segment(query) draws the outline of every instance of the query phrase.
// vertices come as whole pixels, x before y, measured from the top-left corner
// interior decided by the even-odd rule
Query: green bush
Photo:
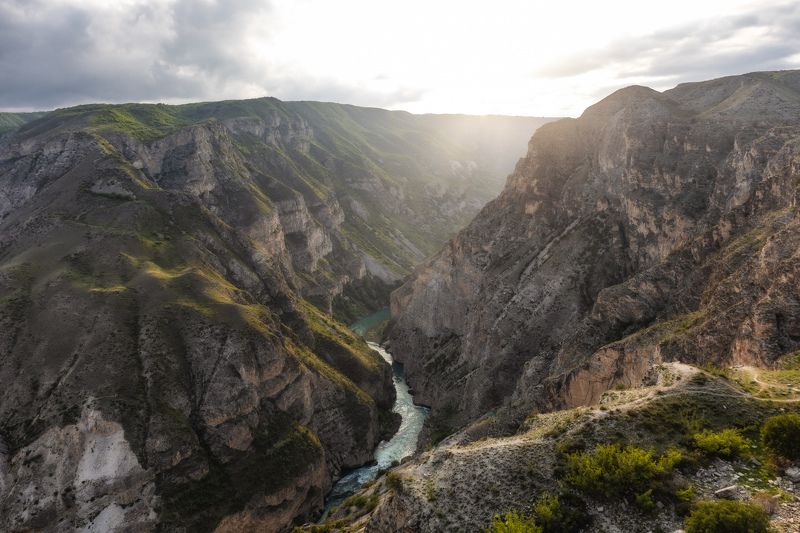
[[[395,472],[390,472],[386,474],[386,483],[387,487],[393,490],[399,494],[403,494],[404,490],[404,480],[400,475]]]
[[[369,511],[373,509],[377,506],[378,500],[377,494],[367,497],[361,494],[354,494],[343,501],[339,508],[346,509],[352,508],[363,509]]]
[[[579,498],[571,494],[555,495],[545,492],[539,498],[532,506],[532,514],[536,524],[540,526],[544,533],[576,533],[585,529],[590,524],[590,518],[587,512],[585,503]]]
[[[543,533],[542,528],[535,524],[534,519],[516,511],[510,511],[502,516],[495,516],[492,521],[487,533]]]
[[[651,488],[640,494],[636,494],[634,499],[635,503],[639,508],[643,510],[649,511],[654,510],[655,504],[652,498],[653,489]]]
[[[684,488],[678,489],[674,492],[679,501],[686,502],[690,502],[694,499],[695,493],[694,487],[691,485],[689,485]]]
[[[675,465],[683,458],[678,450],[671,450],[658,458],[654,457],[653,452],[632,446],[622,447],[616,444],[597,446],[592,453],[579,452],[567,455],[567,470],[566,481],[578,490],[594,497],[611,498],[625,497],[634,504],[639,500],[646,507],[652,493],[646,494],[651,490],[659,490],[670,477]]]
[[[693,443],[695,447],[709,455],[726,458],[734,458],[746,456],[749,452],[751,443],[734,429],[725,429],[718,432],[707,430],[697,433],[693,437]]]
[[[761,429],[761,437],[763,445],[772,452],[785,458],[795,460],[800,458],[800,415],[794,414],[784,414],[771,417],[766,420]]]
[[[720,500],[718,501],[702,501],[694,508],[686,521],[686,533],[767,533],[769,529],[769,517],[763,509],[756,505],[737,501]]]

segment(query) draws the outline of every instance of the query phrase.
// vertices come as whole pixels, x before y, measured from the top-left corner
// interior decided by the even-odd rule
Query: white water
[[[393,362],[393,358],[387,351],[377,344],[369,342],[369,346],[376,351],[393,367],[393,381],[396,393],[396,400],[392,411],[401,415],[402,419],[401,425],[395,435],[388,441],[381,442],[375,451],[375,463],[353,470],[339,480],[334,486],[326,501],[326,512],[352,494],[367,482],[376,478],[379,472],[391,466],[393,462],[401,460],[413,454],[416,448],[418,437],[424,422],[429,413],[429,408],[415,405],[404,377],[402,365]]]

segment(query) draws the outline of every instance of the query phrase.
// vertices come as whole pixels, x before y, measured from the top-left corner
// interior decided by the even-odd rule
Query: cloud
[[[173,10],[180,4],[148,3],[127,4],[122,8],[110,3],[104,6],[89,3],[46,3],[40,0],[0,0],[0,94],[2,107],[50,107],[68,102],[137,100],[196,96],[206,89],[217,73],[189,57],[167,53],[170,46],[180,46],[182,35],[174,30]],[[213,55],[214,50],[207,47],[206,51]]]
[[[618,40],[597,50],[591,50],[547,65],[534,72],[537,77],[552,79],[580,76],[603,70],[620,80],[649,78],[662,86],[693,78],[707,79],[719,76],[758,70],[766,70],[797,67],[796,55],[800,49],[800,4],[792,2],[757,7],[753,12],[732,16],[724,16],[655,32],[641,37]]]
[[[743,6],[744,0],[679,0],[654,7],[631,0],[613,0],[599,6],[573,0],[545,3],[501,0],[488,9],[483,1],[408,0],[402,7],[372,0],[105,0],[0,0],[0,110],[48,109],[91,102],[161,101],[170,103],[270,96],[291,100],[322,100],[427,112],[457,112],[550,115],[574,114],[614,89],[637,82],[662,90],[681,82],[752,71],[800,66],[800,3],[774,0]],[[644,36],[619,37],[644,26],[652,30]],[[729,14],[708,18],[715,10]]]
[[[384,107],[391,107],[401,103],[413,102],[421,99],[426,92],[423,88],[396,86],[394,82],[380,83],[384,80],[373,80],[374,83],[367,83],[359,84],[322,78],[316,78],[309,75],[300,74],[290,75],[278,72],[276,81],[266,83],[270,89],[270,93],[282,99],[322,101],[328,101],[365,106]]]
[[[305,72],[294,72],[269,55],[271,32],[276,17],[268,0],[137,0],[114,2],[71,0],[0,0],[0,109],[43,109],[89,102],[172,101],[255,97],[269,94],[285,98],[308,98],[358,102],[374,105],[393,105],[419,96],[419,90],[393,87],[368,88],[353,82],[315,78]]]

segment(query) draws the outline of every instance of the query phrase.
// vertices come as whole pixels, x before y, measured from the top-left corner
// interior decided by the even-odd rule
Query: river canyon
[[[757,72],[685,84],[661,92],[641,85],[622,88],[590,106],[577,118],[426,115],[338,104],[265,98],[184,104],[89,104],[40,113],[5,113],[0,119],[0,429],[0,529],[11,531],[391,532],[519,531],[673,531],[686,527],[707,508],[727,507],[783,531],[794,531],[800,478],[794,444],[780,445],[800,415],[800,328],[798,184],[800,180],[800,71]]]

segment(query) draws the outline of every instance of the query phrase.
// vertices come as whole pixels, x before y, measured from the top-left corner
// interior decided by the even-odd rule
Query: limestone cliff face
[[[439,123],[457,120],[328,104],[259,100],[185,105],[88,105],[15,121],[24,125],[0,138],[0,512],[0,530],[281,531],[319,511],[332,482],[343,470],[366,463],[391,426],[392,373],[382,359],[329,315],[332,310],[343,319],[383,303],[388,290],[420,258],[481,205],[487,195],[489,170],[511,161],[505,148],[493,145],[469,154],[480,134],[459,123],[459,136],[449,135]],[[511,138],[526,138],[539,121],[495,117],[487,122],[466,116],[465,123],[515,125]]]
[[[0,438],[0,530],[101,531],[197,530],[204,531],[284,530],[294,519],[318,512],[334,477],[343,469],[366,463],[386,430],[385,417],[393,402],[390,368],[367,345],[302,297],[301,272],[313,269],[304,258],[331,253],[324,223],[315,221],[301,198],[290,208],[271,202],[235,146],[229,129],[216,122],[188,127],[150,143],[121,132],[99,132],[73,122],[19,133],[0,148],[3,203],[0,226]],[[295,232],[310,236],[308,248],[299,248],[290,241]],[[333,205],[329,219],[338,219]]]
[[[522,154],[529,134],[548,119],[517,117],[483,117],[422,115],[315,102],[286,102],[266,98],[253,100],[203,103],[178,106],[132,104],[117,106],[92,105],[56,111],[20,128],[27,132],[82,129],[100,134],[159,186],[179,186],[221,207],[226,191],[203,178],[215,166],[234,178],[245,175],[267,209],[277,210],[299,290],[305,297],[347,322],[384,306],[390,289],[461,227],[502,187],[502,178]],[[0,212],[26,201],[25,189],[14,191],[18,198],[6,197],[7,191],[0,191]],[[48,156],[56,157],[64,151],[55,146]],[[7,136],[9,144],[23,142]]]
[[[395,356],[402,361],[421,401],[462,423],[500,405],[524,413],[531,408],[592,403],[614,383],[638,383],[652,363],[664,360],[723,363],[745,361],[768,365],[800,347],[795,243],[797,221],[795,199],[799,166],[800,75],[799,71],[753,74],[679,86],[662,94],[641,86],[620,90],[585,111],[579,119],[565,119],[542,127],[531,139],[528,154],[509,177],[504,191],[481,211],[474,221],[391,295],[393,323],[389,336]]]

